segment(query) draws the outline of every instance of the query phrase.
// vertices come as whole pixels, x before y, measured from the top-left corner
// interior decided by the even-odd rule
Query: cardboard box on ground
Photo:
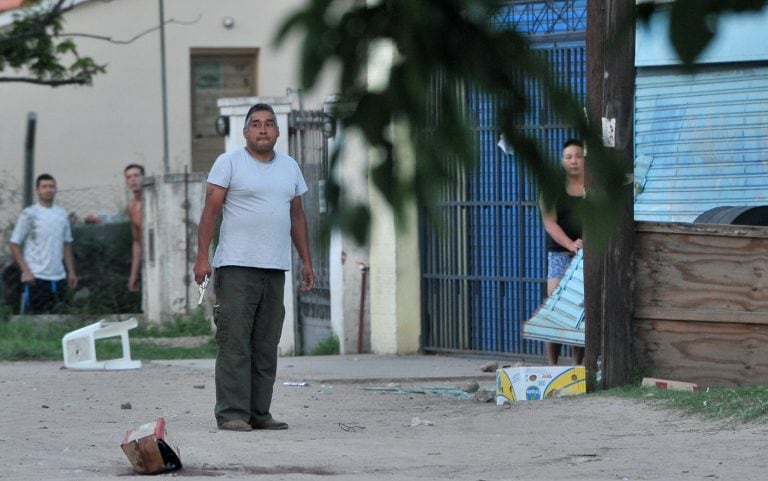
[[[661,389],[665,389],[689,391],[698,391],[699,387],[698,384],[673,380],[650,378],[643,378],[641,385],[643,387],[655,387]]]
[[[524,400],[539,400],[556,397],[581,394],[586,393],[586,383],[585,368],[581,366],[523,366],[519,367],[508,367],[496,370],[496,405],[502,405],[510,402]]]
[[[180,469],[182,465],[178,454],[178,447],[175,451],[166,440],[165,421],[161,416],[155,421],[144,424],[137,428],[127,431],[121,445],[122,449],[136,472],[140,474],[153,474]]]

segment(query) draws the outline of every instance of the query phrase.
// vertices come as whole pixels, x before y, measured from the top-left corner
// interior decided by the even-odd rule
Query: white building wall
[[[84,1],[65,15],[65,30],[103,37],[112,41],[83,37],[74,38],[81,54],[107,65],[107,73],[96,76],[92,86],[63,86],[56,88],[19,83],[1,83],[0,138],[3,154],[0,158],[0,174],[20,182],[23,178],[24,143],[27,112],[33,111],[38,113],[35,173],[49,172],[57,178],[60,191],[105,185],[122,190],[124,165],[136,162],[145,165],[147,177],[163,174],[163,145],[160,44],[158,27],[159,11],[157,0],[104,1]],[[191,78],[190,55],[192,48],[223,49],[242,48],[259,49],[256,96],[283,96],[289,88],[296,90],[298,86],[298,37],[291,37],[283,48],[272,47],[276,31],[289,14],[305,4],[305,0],[285,0],[270,2],[246,0],[164,0],[166,24],[165,32],[167,72],[169,161],[171,173],[181,173],[190,162],[191,140]],[[313,92],[305,92],[306,101],[320,105],[331,84],[325,81]],[[105,208],[114,209],[112,198],[105,207],[98,196],[93,196],[93,205],[86,213],[101,213]],[[234,26],[226,29],[222,23],[225,16],[234,19]],[[129,43],[115,43],[127,41],[148,30],[152,30]]]
[[[371,351],[370,303],[371,299],[369,263],[369,249],[367,245],[361,245],[336,229],[331,236],[329,269],[331,289],[331,328],[340,341],[340,353],[345,354]],[[339,167],[333,174],[341,187],[341,194],[352,201],[368,204],[369,200],[368,171],[368,148],[362,136],[356,132],[346,132],[337,121],[337,132],[331,143],[343,142],[345,148],[342,156],[339,160]],[[333,116],[343,115],[343,106],[339,104],[337,97],[328,97],[324,106],[324,111]],[[363,286],[363,275],[366,281]]]
[[[371,344],[373,352],[383,354],[409,354],[419,351],[421,329],[420,280],[417,213],[415,206],[408,207],[405,211],[406,218],[402,228],[398,229],[391,209],[378,192],[371,189],[370,203],[373,216],[370,251],[371,259],[371,292],[376,293],[371,299]],[[408,140],[402,128],[392,125],[393,145],[402,145],[397,151],[398,166],[407,170],[413,160],[409,153]]]
[[[405,209],[406,218],[401,229],[397,229],[392,209],[370,183],[370,204],[372,219],[370,250],[371,308],[371,348],[373,352],[383,354],[406,354],[418,352],[420,345],[421,324],[420,285],[420,267],[418,237],[418,223],[416,205]],[[381,42],[374,47],[367,72],[369,85],[372,90],[383,88],[389,80],[389,70],[397,54],[393,45]],[[403,124],[392,124],[391,129],[392,142],[396,149],[399,175],[407,175],[412,170],[414,159],[407,132]],[[369,155],[370,167],[376,167],[379,153],[371,151]]]
[[[419,350],[420,326],[420,275],[418,253],[418,240],[415,208],[407,209],[408,219],[403,230],[396,230],[394,218],[391,210],[378,193],[371,193],[371,207],[373,214],[370,249],[371,263],[370,269],[371,311],[371,350],[379,354],[405,354],[414,353]]]
[[[142,233],[143,257],[142,280],[142,298],[144,317],[147,321],[156,323],[169,320],[174,315],[184,313],[197,307],[199,292],[192,273],[197,251],[197,228],[202,211],[205,193],[204,175],[199,173],[185,175],[181,174],[161,175],[145,178],[143,194],[144,227]],[[210,310],[212,295],[212,285],[206,294],[204,308]]]

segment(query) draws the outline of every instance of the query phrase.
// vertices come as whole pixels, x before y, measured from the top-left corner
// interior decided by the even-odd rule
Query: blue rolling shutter
[[[692,222],[701,213],[718,206],[752,206],[768,204],[768,65],[732,64],[706,67],[695,75],[667,69],[639,69],[636,82],[635,127],[636,160],[636,181],[635,220]]]

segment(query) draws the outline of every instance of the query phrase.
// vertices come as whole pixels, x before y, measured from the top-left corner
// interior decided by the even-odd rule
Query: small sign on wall
[[[604,146],[609,147],[615,147],[615,140],[616,118],[607,119],[609,118],[602,118],[602,139]]]

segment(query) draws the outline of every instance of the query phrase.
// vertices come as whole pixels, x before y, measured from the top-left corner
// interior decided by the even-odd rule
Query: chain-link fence
[[[4,171],[0,171],[0,242],[3,248],[3,254],[7,253],[6,239],[10,236],[10,230],[15,222],[21,210],[23,193],[19,181]]]
[[[79,279],[77,288],[67,294],[66,301],[55,309],[58,313],[71,314],[99,314],[135,312],[141,312],[141,292],[130,292],[127,287],[131,263],[132,243],[131,229],[126,210],[127,192],[122,184],[58,190],[55,202],[68,210],[74,241],[72,245],[77,275]],[[13,312],[20,312],[23,287],[19,268],[14,264],[8,247],[8,243],[14,226],[22,209],[22,190],[18,181],[6,175],[0,182],[0,300]]]
[[[58,191],[55,202],[65,208],[70,214],[73,225],[82,223],[93,224],[102,224],[128,221],[126,207],[128,198],[127,190],[123,184],[111,185],[107,184],[74,189],[62,189]]]

